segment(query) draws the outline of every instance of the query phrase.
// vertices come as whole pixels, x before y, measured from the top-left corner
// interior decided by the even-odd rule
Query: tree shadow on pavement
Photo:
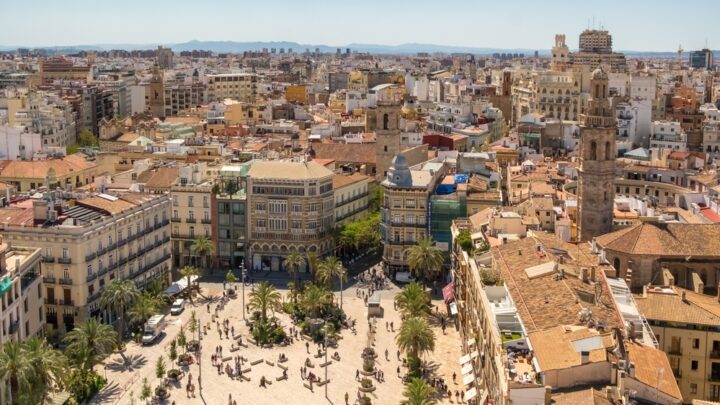
[[[106,364],[106,366],[109,370],[117,372],[134,371],[139,369],[146,365],[147,361],[146,357],[140,354],[134,354],[136,355],[127,356],[126,361],[121,358],[116,358],[112,361]]]
[[[113,403],[116,398],[121,392],[120,386],[116,382],[112,382],[106,386],[99,392],[95,396],[91,402],[91,404],[95,405],[104,404],[109,404]]]

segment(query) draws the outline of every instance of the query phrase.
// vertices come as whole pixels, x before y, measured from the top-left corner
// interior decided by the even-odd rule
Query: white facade
[[[687,151],[687,142],[686,135],[679,122],[663,121],[656,121],[652,123],[651,129],[650,146],[653,149],[660,149],[683,152]]]
[[[43,151],[41,135],[38,133],[26,132],[21,128],[14,128],[4,125],[0,127],[0,160],[32,160],[34,152]]]
[[[146,102],[145,98],[146,90],[146,86],[142,85],[133,85],[130,89],[130,106],[131,114],[143,113],[146,109]]]
[[[628,103],[619,103],[616,107],[617,133],[617,149],[620,156],[625,152],[632,150],[634,144],[639,144],[637,137],[637,122],[638,108]]]

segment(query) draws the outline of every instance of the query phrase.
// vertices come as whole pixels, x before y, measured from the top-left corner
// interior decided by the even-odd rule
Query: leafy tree
[[[340,287],[341,309],[342,307],[342,289],[343,291],[342,282],[347,280],[347,271],[340,260],[333,256],[329,256],[324,261],[320,263],[317,276],[318,281],[328,286],[331,285],[333,278],[337,278],[340,283]]]
[[[226,274],[225,281],[226,279],[227,284],[231,285],[237,281],[237,279],[233,272],[232,271],[230,268]]]
[[[94,318],[90,318],[79,325],[65,335],[64,340],[67,344],[66,353],[84,370],[89,370],[106,356],[111,353],[116,344],[117,334],[110,325],[101,323]]]
[[[98,146],[99,144],[98,140],[95,136],[89,129],[85,128],[80,133],[78,136],[78,142],[80,146],[85,147],[91,147]]]
[[[314,284],[308,284],[304,290],[301,299],[300,306],[306,314],[312,318],[318,318],[323,310],[332,303],[332,295],[328,290],[321,286]]]
[[[188,327],[189,333],[190,331],[191,338],[194,337],[195,333],[198,329],[198,322],[197,320],[195,311],[192,311],[191,316]]]
[[[66,146],[66,155],[71,155],[77,153],[79,149],[77,144],[71,144]]]
[[[176,340],[172,340],[170,344],[169,352],[168,356],[172,364],[174,364],[178,357],[177,352],[177,342]]]
[[[455,239],[459,245],[466,253],[471,254],[474,248],[471,236],[469,230],[462,230]]]
[[[141,294],[133,281],[128,279],[123,280],[115,279],[103,292],[100,298],[100,306],[105,309],[113,311],[118,318],[118,325],[117,344],[118,348],[122,348],[122,340],[125,330],[125,317],[127,308],[132,305],[140,299]]]
[[[380,208],[383,204],[384,195],[384,191],[382,187],[376,187],[372,193],[371,197],[369,201],[369,210],[372,212],[378,212]]]
[[[428,385],[424,379],[420,378],[412,378],[403,393],[406,399],[401,402],[402,405],[435,405],[437,401],[430,398],[435,394],[435,390],[432,386]]]
[[[204,267],[208,267],[207,261],[207,257],[214,255],[216,250],[213,242],[209,239],[203,236],[201,236],[194,241],[190,249],[192,254],[200,257],[203,263]]]
[[[150,293],[144,292],[141,296],[127,312],[130,322],[137,325],[142,324],[148,319],[159,312],[164,305],[164,303],[161,298],[151,295]]]
[[[395,338],[399,349],[405,351],[411,360],[410,365],[415,373],[419,370],[419,355],[429,351],[433,351],[435,347],[434,334],[426,319],[422,318],[406,318],[403,322],[399,331]]]
[[[265,281],[263,281],[249,294],[249,305],[251,309],[260,311],[261,319],[267,320],[267,310],[269,309],[274,310],[279,307],[281,300],[281,295],[272,285]]]
[[[317,272],[319,263],[319,259],[317,253],[313,252],[308,252],[306,255],[308,265],[314,280],[317,276]]]
[[[161,379],[164,377],[166,371],[166,367],[165,362],[163,356],[159,356],[156,362],[155,369],[156,378]]]
[[[418,240],[416,244],[409,248],[408,257],[407,261],[412,274],[426,282],[428,277],[438,272],[443,264],[444,260],[443,255],[440,249],[436,247],[434,242],[431,237],[423,237]]]
[[[177,344],[184,348],[182,349],[185,351],[187,340],[184,330],[184,326],[183,328],[182,326],[177,336]]]
[[[140,399],[143,401],[147,400],[152,395],[152,391],[150,385],[147,380],[147,378],[143,378],[141,391],[140,395]]]
[[[430,297],[425,288],[420,284],[416,282],[407,284],[395,297],[395,302],[403,317],[422,317],[427,316],[430,312]]]
[[[300,267],[305,264],[305,258],[301,255],[294,251],[285,257],[283,264],[286,268],[295,281],[295,286],[299,286],[298,279],[298,274]]]

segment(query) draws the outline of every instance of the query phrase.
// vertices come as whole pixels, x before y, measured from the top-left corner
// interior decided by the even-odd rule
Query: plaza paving
[[[93,404],[141,404],[139,397],[143,377],[147,378],[153,388],[161,382],[155,376],[155,364],[158,357],[164,354],[167,365],[170,341],[177,336],[181,324],[186,326],[194,309],[202,325],[210,323],[211,327],[207,334],[202,336],[202,356],[201,367],[195,363],[187,368],[196,387],[195,398],[188,398],[185,389],[187,375],[181,380],[180,384],[170,389],[171,395],[166,404],[227,404],[229,395],[240,404],[319,404],[324,403],[345,404],[345,393],[349,394],[351,404],[355,402],[359,382],[355,380],[356,370],[362,370],[361,350],[367,345],[368,325],[363,299],[356,297],[356,286],[351,286],[343,292],[343,307],[350,318],[357,320],[356,334],[344,328],[337,348],[330,348],[328,359],[336,350],[340,356],[340,361],[333,360],[328,369],[327,400],[325,387],[313,386],[313,392],[304,386],[307,380],[301,380],[300,369],[308,356],[315,365],[307,370],[324,380],[325,370],[319,366],[325,358],[314,358],[318,348],[311,342],[309,355],[306,350],[305,340],[299,339],[289,346],[264,349],[250,343],[231,354],[230,347],[234,340],[219,337],[215,322],[210,321],[216,303],[211,303],[211,313],[207,313],[205,300],[201,299],[178,316],[168,316],[169,322],[162,340],[151,346],[145,346],[129,343],[125,354],[131,361],[127,367],[119,355],[113,355],[97,368],[100,373],[106,373],[110,383],[95,400]],[[398,404],[403,398],[404,386],[397,374],[398,365],[403,375],[407,370],[397,358],[393,331],[386,331],[385,322],[393,322],[396,332],[401,322],[398,312],[394,310],[392,300],[399,288],[391,283],[390,288],[380,291],[385,316],[377,321],[374,348],[378,354],[377,368],[384,372],[385,382],[373,381],[377,389],[369,395],[374,404]],[[462,390],[459,361],[460,353],[460,337],[453,327],[447,327],[445,336],[435,321],[436,350],[424,358],[436,377],[443,377],[451,390]],[[211,363],[211,356],[217,345],[222,345],[224,357],[240,355],[250,362],[264,360],[258,365],[243,364],[242,369],[251,368],[249,381],[232,380],[225,374],[220,375]],[[236,334],[242,334],[244,343],[251,334],[243,321],[242,297],[238,296],[219,311],[219,320],[228,319]],[[202,291],[205,296],[222,296],[222,283],[201,283]],[[288,380],[276,381],[283,373],[277,362],[279,353],[284,353],[289,359],[283,364],[288,367]],[[275,313],[287,330],[291,325],[289,317],[283,313]],[[259,386],[261,375],[273,383],[265,388]],[[445,307],[438,298],[432,302],[443,312]],[[202,366],[202,392],[197,386]],[[454,371],[458,376],[458,385],[451,382]],[[246,303],[250,288],[245,287]],[[451,403],[445,396],[441,403]],[[389,351],[389,359],[385,358],[385,349]],[[281,288],[284,298],[287,292]],[[234,365],[232,360],[226,364]]]

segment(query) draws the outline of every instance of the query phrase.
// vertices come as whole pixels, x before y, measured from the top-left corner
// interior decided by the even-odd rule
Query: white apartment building
[[[45,314],[43,310],[43,298],[44,294],[40,270],[41,248],[35,248],[15,247],[6,241],[0,241],[0,303],[1,307],[0,318],[1,331],[0,336],[0,345],[10,341],[24,341],[30,337],[40,335],[45,323]]]
[[[207,173],[207,165],[203,163],[184,165],[179,168],[179,177],[171,184],[172,212],[172,248],[174,264],[178,267],[186,265],[199,265],[198,258],[193,256],[191,247],[197,237],[203,236],[208,239],[212,238],[211,222],[211,199],[213,183]]]
[[[639,140],[637,138],[637,127],[638,107],[625,102],[617,104],[616,109],[617,135],[616,137],[618,154],[621,156],[626,152],[634,149],[633,145],[639,144]]]
[[[17,129],[26,134],[40,134],[43,149],[53,146],[66,146],[75,142],[76,136],[76,118],[69,104],[55,94],[40,91],[17,96],[8,99],[8,126]],[[30,153],[35,152],[40,150],[31,150]]]
[[[654,121],[651,127],[650,148],[684,152],[687,151],[687,137],[679,122],[663,121]]]
[[[708,121],[706,120],[703,127],[703,138],[702,151],[708,155],[707,158],[709,162],[720,159],[720,121]]]

